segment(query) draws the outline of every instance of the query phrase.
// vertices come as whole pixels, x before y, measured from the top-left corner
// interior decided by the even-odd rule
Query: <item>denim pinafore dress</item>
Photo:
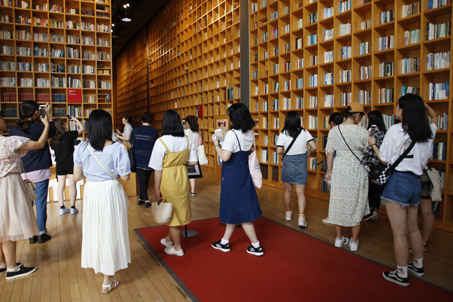
[[[233,153],[228,161],[222,163],[222,177],[220,203],[220,221],[224,223],[233,224],[250,222],[255,220],[260,217],[262,213],[255,188],[251,178],[248,162],[250,151],[242,151],[239,140],[235,132],[231,130],[235,135],[238,141],[240,151]]]

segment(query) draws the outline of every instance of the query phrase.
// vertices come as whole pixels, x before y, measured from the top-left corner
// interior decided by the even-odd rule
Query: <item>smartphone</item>
[[[46,105],[39,105],[40,116],[44,118],[46,114],[45,109],[46,109]]]
[[[220,143],[223,142],[223,134],[221,129],[216,129],[214,133],[216,137],[219,141]]]
[[[72,119],[72,115],[71,117],[67,112],[65,115],[70,121]]]
[[[368,131],[369,131],[369,136],[374,136],[374,135],[377,130],[377,126],[375,125],[371,125],[371,126]]]

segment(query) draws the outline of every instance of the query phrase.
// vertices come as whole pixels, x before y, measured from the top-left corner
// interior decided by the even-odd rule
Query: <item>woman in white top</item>
[[[118,282],[112,278],[118,270],[125,269],[131,261],[130,248],[128,232],[128,198],[118,178],[124,181],[128,181],[130,176],[130,163],[126,147],[120,143],[111,142],[112,124],[111,115],[106,111],[98,109],[91,112],[87,124],[87,137],[90,141],[79,143],[74,153],[74,177],[77,182],[85,176],[87,180],[84,187],[83,206],[83,218],[81,264],[82,268],[93,268],[96,273],[102,273],[104,277],[101,293],[106,294],[118,286]]]
[[[194,145],[196,150],[199,144],[199,128],[198,121],[197,117],[196,117],[192,115],[188,115],[185,120],[184,131],[185,135],[187,135]],[[194,197],[195,195],[195,180],[194,178],[190,178],[189,180],[191,188],[190,192],[190,196]]]
[[[284,154],[282,161],[282,172],[281,179],[284,184],[284,203],[286,211],[285,218],[289,222],[291,219],[292,214],[291,207],[291,196],[294,184],[295,185],[298,201],[299,212],[298,225],[302,228],[306,228],[307,224],[304,213],[306,201],[305,196],[305,187],[307,180],[307,157],[318,149],[313,139],[312,135],[301,126],[301,119],[299,114],[295,111],[289,111],[285,119],[285,124],[278,138],[277,145],[277,154]],[[307,144],[310,144],[310,150],[307,150]]]
[[[116,137],[123,142],[128,142],[130,141],[130,137],[134,127],[135,127],[135,123],[131,115],[127,114],[126,113],[122,119],[122,122],[125,127],[123,133],[121,133],[117,128],[116,131]]]
[[[254,226],[253,221],[260,217],[262,213],[254,186],[251,177],[248,162],[248,158],[255,141],[253,128],[255,124],[247,107],[241,103],[236,103],[228,108],[227,113],[230,118],[231,125],[232,130],[228,131],[220,147],[219,140],[215,140],[215,149],[222,162],[222,177],[220,203],[220,221],[226,224],[225,232],[222,239],[211,244],[213,248],[226,252],[230,251],[229,241],[236,227],[236,224],[241,223],[244,230],[252,245],[246,248],[247,253],[257,256],[262,256],[264,252],[257,238]]]
[[[431,153],[433,139],[437,130],[437,116],[433,109],[426,105],[420,96],[412,94],[407,94],[399,98],[395,111],[395,119],[400,120],[401,123],[394,125],[387,131],[380,149],[376,146],[374,136],[367,139],[382,162],[395,162],[402,153],[412,146],[408,154],[395,169],[384,189],[382,196],[386,201],[386,209],[394,237],[394,248],[398,269],[390,272],[383,272],[383,277],[387,280],[403,286],[409,286],[408,270],[419,276],[424,276],[423,259],[423,250],[422,237],[418,225],[418,206],[420,202],[421,194],[420,177]],[[410,239],[414,257],[413,262],[408,262],[409,255],[408,250],[408,239]],[[430,115],[431,121],[428,120],[426,113]]]
[[[172,203],[173,208],[172,217],[168,223],[169,231],[167,237],[161,239],[161,244],[165,246],[164,252],[169,255],[183,256],[184,252],[181,246],[180,235],[181,237],[181,226],[191,223],[191,217],[188,176],[186,165],[197,165],[197,159],[196,149],[190,139],[185,135],[179,114],[174,110],[167,110],[164,115],[162,122],[161,136],[155,143],[149,163],[149,167],[155,170],[155,192],[157,201],[161,200],[161,192],[166,202]]]

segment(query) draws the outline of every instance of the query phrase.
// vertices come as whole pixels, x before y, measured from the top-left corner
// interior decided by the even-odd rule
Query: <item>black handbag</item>
[[[135,137],[136,133],[135,131],[132,143],[130,149],[128,151],[128,156],[129,156],[131,172],[136,172],[136,166],[134,152],[133,144],[135,143]]]
[[[372,182],[379,185],[384,185],[389,179],[393,173],[395,169],[407,155],[415,145],[415,142],[413,141],[403,154],[401,154],[397,160],[393,163],[388,163],[390,164],[385,165],[380,162],[372,168],[372,169],[369,174],[369,177]]]

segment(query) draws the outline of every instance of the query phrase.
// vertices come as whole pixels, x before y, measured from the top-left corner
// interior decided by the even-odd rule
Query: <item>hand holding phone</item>
[[[74,117],[70,116],[67,112],[65,115],[69,120],[72,120],[73,118]]]
[[[368,131],[369,132],[369,136],[374,136],[374,135],[377,130],[377,126],[375,125],[371,125],[371,126]]]
[[[40,116],[44,118],[46,115],[46,105],[39,105],[39,110]]]

